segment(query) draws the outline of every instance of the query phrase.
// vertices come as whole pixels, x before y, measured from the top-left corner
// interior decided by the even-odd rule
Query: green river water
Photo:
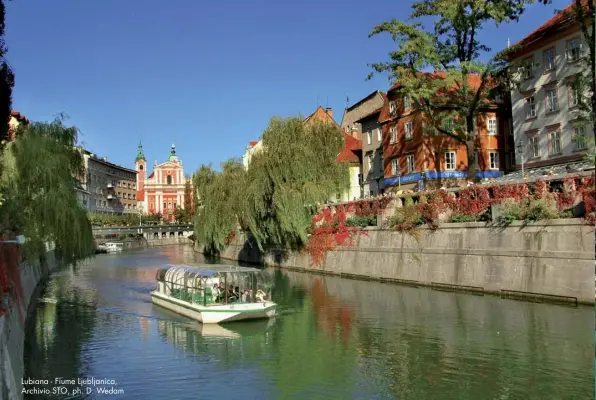
[[[26,378],[48,381],[45,390],[68,390],[68,393],[27,395],[31,399],[85,398],[96,399],[343,399],[456,399],[461,400],[594,399],[594,308],[535,303],[346,279],[271,269],[276,284],[272,297],[279,305],[279,315],[272,320],[205,327],[152,304],[149,292],[155,288],[155,270],[167,263],[207,262],[189,247],[170,247],[100,255],[75,268],[69,267],[52,275],[41,294],[29,322],[25,348]],[[56,384],[56,378],[114,380],[89,385],[79,394],[73,386]],[[99,393],[112,388],[112,393]]]

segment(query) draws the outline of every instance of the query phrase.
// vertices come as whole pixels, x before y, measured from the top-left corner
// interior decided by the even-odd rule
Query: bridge
[[[141,235],[148,239],[158,238],[179,237],[188,237],[192,235],[194,231],[193,225],[157,225],[153,226],[149,225],[143,226],[133,226],[111,227],[93,227],[92,231],[94,237],[110,235],[128,235],[132,234],[137,235]]]

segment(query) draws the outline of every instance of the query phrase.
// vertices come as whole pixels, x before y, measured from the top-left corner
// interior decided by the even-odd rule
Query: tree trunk
[[[474,157],[475,144],[476,134],[475,136],[474,116],[469,114],[466,118],[467,130],[467,136],[465,144],[466,148],[467,157],[467,161],[468,181],[476,182],[476,169]]]

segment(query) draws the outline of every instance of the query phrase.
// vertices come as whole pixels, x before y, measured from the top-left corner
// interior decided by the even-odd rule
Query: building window
[[[391,126],[390,129],[390,144],[393,144],[397,142],[397,133],[396,126]]]
[[[136,194],[133,194],[132,197],[133,200],[136,200]]]
[[[528,138],[528,154],[530,158],[538,158],[540,157],[539,144],[539,135],[535,135]]]
[[[493,117],[492,117],[487,120],[488,135],[497,135],[498,130],[497,129],[497,119]]]
[[[549,71],[554,70],[555,66],[555,50],[556,49],[552,48],[550,49],[545,51],[544,53],[544,57],[545,71]]]
[[[404,125],[405,133],[405,138],[407,139],[411,139],[413,135],[413,124],[412,122],[408,122]]]
[[[576,85],[570,85],[568,89],[569,91],[569,107],[574,107],[580,104],[579,88]]]
[[[167,207],[167,205],[164,201],[163,206],[163,208],[166,209]]]
[[[369,131],[367,133],[367,144],[369,144],[369,146],[372,142],[372,133],[373,132]]]
[[[536,107],[535,96],[533,95],[526,98],[525,101],[526,119],[528,119],[536,117],[537,113]]]
[[[389,104],[390,111],[390,115],[393,116],[395,115],[397,110],[395,101],[391,101]]]
[[[448,170],[455,170],[456,164],[456,153],[452,151],[447,151],[449,152],[445,152],[445,169]]]
[[[379,166],[380,172],[383,173],[384,171],[383,156],[381,150],[379,153],[378,151]]]
[[[548,137],[549,143],[549,155],[556,155],[561,153],[561,143],[560,130],[555,130],[550,132],[549,133]]]
[[[474,165],[474,167],[477,171],[479,169],[478,156],[478,152],[474,152],[474,157],[473,161]]]
[[[367,162],[368,166],[367,167],[367,171],[370,172],[372,170],[373,166],[373,155],[371,154],[367,154]]]
[[[568,40],[566,47],[566,57],[567,61],[574,61],[578,60],[581,56],[582,44],[581,44],[579,39],[574,39],[569,41]]]
[[[525,79],[529,79],[533,77],[533,58],[529,58],[525,60],[524,60],[522,64],[522,78]]]
[[[583,127],[575,127],[574,130],[574,138],[575,150],[583,150],[587,148],[586,141],[585,132],[585,128]]]
[[[557,92],[556,88],[551,88],[553,89],[548,89],[546,92],[546,109],[547,113],[554,112],[558,110],[558,103]]]
[[[382,142],[382,130],[379,128],[376,129],[377,133],[377,136],[378,142]]]
[[[391,160],[391,172],[392,176],[395,176],[399,174],[399,165],[398,158],[395,158]]]
[[[407,109],[411,108],[412,105],[410,100],[408,96],[404,96],[403,99],[404,108]]]
[[[169,174],[167,177],[167,183],[168,185],[172,184],[172,178]]]
[[[497,170],[499,169],[499,153],[497,152],[489,152],[490,168],[490,169]]]
[[[415,170],[415,155],[411,154],[412,155],[407,155],[407,169],[408,173],[413,173]]]

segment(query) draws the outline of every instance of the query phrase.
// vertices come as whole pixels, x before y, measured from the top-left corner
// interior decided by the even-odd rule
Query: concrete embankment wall
[[[22,388],[21,380],[24,374],[24,359],[25,323],[29,307],[35,300],[39,282],[48,276],[58,265],[54,252],[50,251],[46,255],[46,259],[43,265],[38,263],[32,265],[21,263],[20,268],[22,295],[20,307],[15,304],[8,315],[0,317],[0,400],[23,399],[21,394]]]
[[[515,222],[505,228],[480,223],[443,224],[437,232],[421,227],[418,236],[374,228],[355,238],[352,247],[338,247],[328,253],[321,266],[311,266],[311,256],[306,252],[291,252],[278,249],[267,249],[263,255],[245,233],[239,233],[229,246],[219,255],[223,258],[258,264],[274,265],[286,268],[348,277],[451,289],[493,293],[510,297],[538,297],[546,300],[567,301],[591,304],[595,302],[594,228],[576,218],[529,223]],[[195,250],[202,252],[202,248],[198,245]]]

